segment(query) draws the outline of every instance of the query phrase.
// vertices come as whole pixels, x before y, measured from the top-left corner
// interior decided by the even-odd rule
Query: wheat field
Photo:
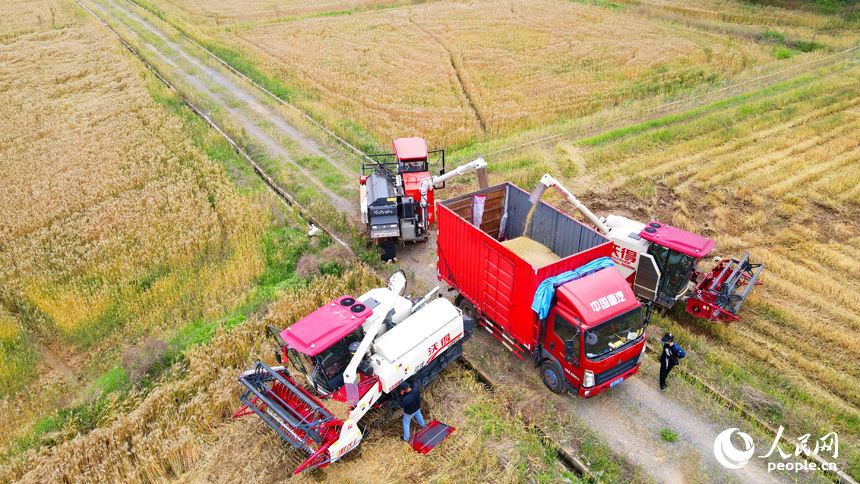
[[[246,0],[205,0],[201,1],[177,0],[167,0],[160,6],[172,14],[181,15],[187,20],[196,24],[216,26],[277,21],[328,14],[330,12],[350,12],[421,3],[426,0],[266,0],[250,2]]]
[[[157,103],[151,92],[170,100],[172,96],[104,30],[91,22],[74,3],[63,0],[28,0],[0,4],[0,286],[0,394],[4,403],[0,416],[0,455],[6,455],[37,421],[66,406],[88,401],[91,381],[114,366],[123,350],[148,336],[160,336],[193,319],[217,317],[240,301],[264,265],[258,245],[269,221],[256,195],[239,194],[220,166],[190,140],[181,120]],[[64,375],[42,361],[45,346],[64,357],[74,375]]]
[[[738,1],[679,2],[663,1],[576,2],[557,0],[392,2],[370,6],[369,2],[316,3],[243,0],[240,18],[207,3],[158,0],[140,0],[140,4],[218,52],[262,82],[289,89],[290,100],[360,146],[386,147],[392,137],[422,135],[435,146],[461,147],[474,142],[503,138],[525,131],[544,130],[573,118],[643,99],[656,99],[727,83],[759,71],[808,60],[856,44],[859,32],[854,24],[814,13],[754,6]],[[271,13],[276,5],[283,13]]]
[[[441,144],[463,144],[475,139],[504,135],[586,113],[639,96],[662,91],[717,80],[767,61],[770,55],[751,43],[677,27],[589,5],[532,0],[511,2],[435,3],[332,18],[318,18],[231,30],[230,35],[274,59],[296,77],[294,82],[307,84],[313,94],[311,109],[345,119],[358,119],[379,140],[417,132]]]
[[[544,172],[552,173],[598,215],[616,213],[640,220],[656,219],[716,239],[715,255],[740,257],[747,251],[766,266],[761,285],[753,291],[741,311],[742,321],[726,325],[705,323],[685,316],[681,307],[657,323],[680,335],[682,346],[692,348],[694,356],[686,363],[717,387],[775,425],[784,425],[792,435],[838,432],[845,445],[839,459],[856,475],[860,470],[860,451],[855,444],[860,433],[860,275],[856,254],[860,245],[860,92],[856,59],[705,109],[682,119],[636,125],[575,143],[568,141],[525,150],[493,164],[494,172],[525,187],[533,187]],[[548,199],[572,213],[574,209],[550,193]]]

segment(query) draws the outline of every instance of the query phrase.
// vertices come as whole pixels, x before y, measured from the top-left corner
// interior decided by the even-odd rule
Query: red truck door
[[[551,354],[562,367],[565,379],[576,389],[580,386],[582,372],[580,368],[581,348],[581,335],[579,330],[574,324],[575,318],[556,305],[548,315],[544,345],[544,349]]]
[[[512,305],[514,288],[515,266],[514,262],[484,243],[486,254],[486,270],[483,276],[485,279],[482,306],[488,317],[503,328],[506,332],[511,332],[511,322],[509,316]]]

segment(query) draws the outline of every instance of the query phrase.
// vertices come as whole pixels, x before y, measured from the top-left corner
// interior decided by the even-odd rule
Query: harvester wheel
[[[564,389],[564,382],[563,377],[556,364],[551,360],[545,360],[541,366],[542,381],[548,389],[557,394],[563,393]]]

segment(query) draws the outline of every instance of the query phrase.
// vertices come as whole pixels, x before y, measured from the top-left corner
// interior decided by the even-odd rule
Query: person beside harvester
[[[415,418],[421,428],[425,427],[425,423],[420,410],[420,389],[417,384],[411,385],[405,381],[400,383],[399,387],[401,398],[401,405],[404,409],[403,422],[403,440],[408,443],[410,436],[411,419]]]
[[[680,359],[685,358],[685,353],[683,349],[674,342],[674,335],[668,332],[660,339],[663,344],[663,349],[659,359],[661,366],[659,379],[661,391],[666,389],[666,379],[672,368],[680,363]]]
[[[393,261],[393,262],[397,262],[396,253],[396,249],[394,239],[387,237],[376,239],[377,245],[383,250],[383,254],[381,256],[381,260],[389,264]]]

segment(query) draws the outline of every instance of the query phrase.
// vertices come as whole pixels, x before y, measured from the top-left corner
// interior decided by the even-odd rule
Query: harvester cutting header
[[[435,218],[434,190],[443,188],[446,180],[476,169],[481,188],[487,187],[486,161],[480,158],[446,173],[444,150],[428,151],[426,141],[419,137],[397,139],[393,141],[394,153],[368,155],[372,162],[364,163],[361,168],[360,187],[360,208],[362,220],[367,226],[371,238],[375,239],[391,237],[406,241],[424,241]],[[430,175],[430,156],[436,156],[441,167],[439,175]]]
[[[698,263],[712,252],[716,244],[712,239],[655,221],[645,224],[616,215],[598,218],[553,177],[545,173],[529,200],[535,204],[548,188],[554,188],[590,221],[604,235],[614,243],[613,261],[617,268],[632,286],[635,294],[641,299],[653,302],[660,307],[668,309],[679,301],[686,301],[686,311],[695,317],[727,322],[739,320],[738,311],[753,287],[762,283],[756,282],[764,268],[762,264],[753,263],[748,252],[740,259],[715,259],[716,264],[709,273],[697,268]]]

